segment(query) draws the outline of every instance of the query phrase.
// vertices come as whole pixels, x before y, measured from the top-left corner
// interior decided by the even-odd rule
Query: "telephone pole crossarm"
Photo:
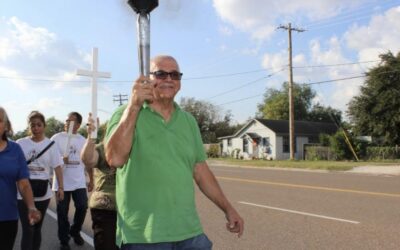
[[[113,95],[113,98],[114,96],[113,102],[119,102],[119,106],[123,105],[124,100],[125,101],[128,101],[127,95],[123,95],[119,94],[120,95]]]

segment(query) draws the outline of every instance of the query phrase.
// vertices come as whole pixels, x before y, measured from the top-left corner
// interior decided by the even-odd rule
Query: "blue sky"
[[[400,0],[303,0],[272,1],[268,0],[159,0],[159,6],[151,14],[151,55],[170,54],[177,58],[183,73],[182,88],[176,99],[188,97],[209,101],[220,107],[222,112],[231,111],[235,122],[242,122],[255,114],[266,88],[279,88],[288,78],[287,32],[275,28],[290,21],[294,27],[305,28],[307,32],[293,33],[293,51],[294,81],[300,83],[313,83],[362,75],[368,68],[377,65],[378,55],[390,50],[397,54],[400,48]],[[53,116],[63,121],[68,112],[74,110],[80,112],[85,118],[90,110],[90,80],[76,76],[76,69],[90,69],[92,47],[99,48],[99,70],[111,73],[112,78],[99,83],[98,106],[100,119],[104,122],[118,105],[113,100],[113,95],[130,94],[133,80],[138,76],[136,29],[136,16],[124,0],[81,1],[75,0],[60,0],[56,1],[42,0],[29,1],[15,0],[1,0],[0,5],[0,105],[7,109],[16,132],[26,127],[26,118],[31,110],[40,110],[47,117]],[[349,80],[310,85],[318,93],[314,101],[344,111],[349,100],[357,93],[363,77]]]

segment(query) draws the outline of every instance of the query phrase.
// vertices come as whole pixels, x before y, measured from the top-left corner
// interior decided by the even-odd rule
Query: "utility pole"
[[[291,23],[287,23],[289,24],[285,26],[283,25],[279,25],[278,29],[283,29],[288,30],[288,39],[289,47],[288,45],[289,55],[289,128],[290,150],[290,159],[293,160],[294,158],[295,149],[294,126],[294,106],[293,85],[293,81],[292,60],[292,34],[291,36],[292,31],[302,32],[306,31],[304,29],[294,28],[291,27]]]
[[[128,101],[127,95],[123,95],[119,94],[120,95],[113,95],[113,98],[114,96],[113,102],[119,102],[119,106],[123,105],[123,101]]]

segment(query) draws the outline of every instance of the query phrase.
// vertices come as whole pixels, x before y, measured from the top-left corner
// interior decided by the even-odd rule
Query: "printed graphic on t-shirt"
[[[33,150],[29,151],[28,155],[28,159],[31,159],[36,158],[37,153],[35,149],[31,149]]]
[[[45,171],[45,168],[43,167],[37,166],[37,161],[35,160],[37,159],[33,160],[29,166],[28,166],[30,173],[31,176],[40,175]],[[28,154],[28,159],[33,159],[37,157],[37,151],[34,149],[32,149]]]
[[[41,175],[41,172],[42,174],[45,170],[45,168],[43,167],[41,167],[29,165],[28,167],[31,175]]]
[[[70,145],[68,153],[68,163],[67,167],[74,167],[74,168],[80,165],[80,156],[79,151],[76,147],[75,145]]]

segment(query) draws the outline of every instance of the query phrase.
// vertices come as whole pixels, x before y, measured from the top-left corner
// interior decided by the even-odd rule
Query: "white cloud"
[[[219,29],[220,33],[226,36],[231,36],[233,32],[232,29],[228,28],[230,27],[224,26],[220,26]]]
[[[273,0],[266,0],[262,1],[256,0],[249,0],[245,1],[239,0],[213,0],[213,5],[217,13],[223,21],[231,24],[239,30],[250,33],[252,38],[258,40],[265,40],[271,36],[277,25],[279,25],[278,20],[293,21],[293,18],[304,18],[310,21],[329,18],[335,16],[341,11],[358,5],[367,0],[355,0],[351,1],[345,0],[306,0],[302,1],[294,0],[279,1]]]
[[[9,21],[8,20],[8,25],[14,28],[11,32],[14,44],[13,44],[20,53],[23,53],[33,59],[45,53],[50,44],[54,42],[56,38],[56,35],[48,31],[44,28],[38,27],[32,27],[15,17],[11,17]]]
[[[273,54],[266,54],[263,56],[262,63],[262,67],[267,69],[273,72],[276,72],[282,70],[282,68],[286,68],[288,66],[287,51],[283,51]]]
[[[390,50],[394,53],[398,53],[400,49],[400,14],[400,7],[395,7],[382,14],[378,15],[372,17],[368,24],[361,26],[354,23],[341,37],[333,36],[324,42],[318,39],[311,40],[309,44],[309,55],[299,54],[293,56],[293,62],[294,66],[347,64],[345,65],[341,66],[294,69],[294,77],[296,82],[316,82],[343,78],[361,75],[371,67],[377,64],[377,62],[366,64],[348,64],[355,61],[375,61],[379,59],[378,55],[386,52]],[[359,90],[365,78],[360,78],[339,81],[323,84],[323,88],[318,85],[313,85],[314,90],[318,91],[315,102],[319,102],[324,105],[328,105],[343,111],[347,111],[347,105],[352,98],[359,94]],[[272,67],[275,71],[281,65],[287,64],[287,53],[282,52],[274,54],[265,54],[262,61],[262,66],[266,68]],[[287,76],[281,75],[283,81],[287,80]],[[356,53],[356,59],[350,55]]]
[[[4,61],[9,57],[14,55],[18,52],[13,46],[12,42],[7,38],[4,37],[0,38],[0,60]]]
[[[16,17],[12,17],[7,20],[3,18],[0,24],[0,29],[2,33],[0,40],[0,76],[10,76],[14,78],[58,79],[63,80],[69,79],[74,80],[71,76],[72,72],[75,72],[77,68],[87,68],[91,59],[89,54],[79,51],[71,42],[60,39],[53,33],[42,27],[34,27],[20,20]],[[29,85],[37,85],[39,82],[31,81],[15,81],[22,91],[28,89]],[[57,86],[57,83],[51,82],[42,82],[40,84],[52,85]],[[58,85],[63,85],[59,82]]]
[[[387,11],[382,15],[378,15],[372,18],[369,24],[365,26],[361,26],[355,25],[347,31],[344,37],[348,47],[358,51],[358,56],[361,61],[376,60],[379,54],[385,53],[389,50],[396,53],[400,50],[400,26],[398,25],[400,22],[400,6]]]
[[[51,109],[55,109],[59,108],[62,104],[62,98],[49,98],[45,97],[38,100],[37,104],[35,106],[36,109],[40,110]]]
[[[349,58],[346,58],[344,50],[341,41],[338,37],[334,36],[321,45],[321,41],[314,39],[309,44],[309,55],[303,54],[293,54],[293,62],[294,82],[301,83],[311,83],[342,78],[357,75],[361,75],[364,70],[359,64],[330,67],[306,67],[316,65],[328,65],[345,64],[351,62]],[[346,105],[351,98],[358,93],[359,87],[361,85],[363,78],[346,81],[341,81],[324,84],[322,89],[319,85],[312,85],[312,88],[317,92],[317,96],[314,102],[318,102],[326,106],[330,106],[345,111]],[[272,68],[273,71],[277,71],[284,65],[288,65],[288,56],[286,50],[279,53],[273,54],[265,54],[261,65],[265,68]],[[276,81],[276,87],[280,88],[282,82],[288,80],[287,71],[279,73],[280,81]],[[323,92],[319,92],[324,89],[329,89]]]
[[[28,83],[25,81],[21,79],[17,79],[19,78],[18,73],[14,70],[13,70],[6,68],[0,66],[0,76],[5,76],[9,77],[9,79],[5,78],[2,78],[8,80],[10,83],[18,87],[19,89],[24,91],[28,89]]]
[[[240,51],[241,54],[247,56],[245,55],[249,55],[256,56],[258,54],[259,50],[259,48],[245,48]]]

